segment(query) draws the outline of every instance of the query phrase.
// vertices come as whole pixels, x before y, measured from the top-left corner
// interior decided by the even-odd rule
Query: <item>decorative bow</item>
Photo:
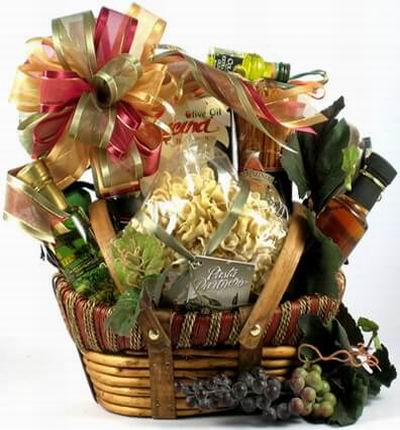
[[[282,85],[266,80],[254,83],[246,80],[236,74],[222,72],[187,55],[177,48],[158,45],[166,25],[164,21],[137,5],[132,5],[127,14],[122,14],[103,7],[96,21],[91,11],[52,20],[52,38],[38,38],[28,41],[29,56],[26,62],[18,68],[11,96],[21,113],[21,121],[19,125],[20,139],[33,158],[43,157],[57,186],[63,189],[78,179],[91,164],[98,194],[105,196],[137,189],[139,179],[144,175],[150,175],[157,170],[162,142],[171,132],[169,125],[174,114],[171,104],[210,94],[279,144],[285,146],[273,133],[273,127],[278,124],[288,129],[312,132],[310,126],[326,120],[324,116],[312,110],[308,104],[298,100],[299,95],[315,96],[323,87],[325,81],[293,81]],[[52,241],[52,225],[66,216],[50,207],[37,191],[16,178],[14,170],[9,172],[4,217],[16,221],[34,236],[42,240]],[[153,54],[157,46],[162,52]]]
[[[159,41],[165,28],[165,22],[137,5],[133,5],[126,15],[103,7],[96,21],[91,11],[52,20],[52,38],[39,38],[28,41],[29,55],[27,60],[18,70],[11,96],[24,118],[19,125],[21,141],[33,158],[46,156],[46,162],[57,184],[62,188],[77,180],[89,164],[90,158],[94,169],[100,169],[103,188],[115,186],[127,176],[136,181],[143,175],[149,175],[155,172],[158,166],[161,144],[164,134],[170,132],[166,122],[174,111],[169,103],[176,96],[177,88],[176,82],[169,74],[166,65],[152,61],[152,50]]]

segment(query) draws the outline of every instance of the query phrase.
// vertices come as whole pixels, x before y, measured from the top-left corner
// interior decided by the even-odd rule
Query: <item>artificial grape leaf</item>
[[[143,290],[138,288],[129,288],[121,294],[118,300],[106,322],[106,327],[111,329],[115,333],[121,336],[128,336],[131,329],[132,329],[136,322],[138,314],[140,298]]]
[[[359,157],[360,157],[359,150],[356,145],[350,145],[343,149],[342,169],[345,174],[345,178],[344,183],[346,189],[351,191],[352,184],[352,180],[355,175],[357,170]]]
[[[316,225],[315,216],[312,211],[305,209],[308,235],[307,244],[288,290],[288,295],[293,299],[304,295],[315,294],[320,294],[335,298],[338,298],[338,290],[336,276],[341,264],[342,259],[340,251],[335,243],[321,232]]]
[[[337,398],[337,403],[335,407],[334,413],[329,420],[329,424],[337,424],[341,426],[351,425],[357,421],[361,415],[368,400],[368,384],[363,377],[359,375],[359,373],[350,367],[342,366],[340,373],[340,379],[333,378],[330,381],[332,390],[333,390]]]
[[[342,150],[348,145],[350,134],[350,128],[346,121],[342,119],[327,133],[318,152],[316,163],[314,167],[315,171],[316,186],[314,187],[312,199],[317,212],[323,207],[325,203],[337,190],[343,186],[345,178],[345,174],[342,168]]]
[[[306,171],[304,165],[302,157],[301,150],[297,136],[297,134],[293,134],[287,141],[288,146],[294,151],[290,151],[284,148],[282,151],[281,163],[288,175],[290,180],[295,183],[298,189],[299,197],[302,199],[308,196],[311,188]]]
[[[125,291],[119,296],[118,300],[106,322],[106,326],[120,336],[128,336],[135,324],[139,315],[140,309],[140,304],[144,296],[148,297],[151,302],[158,304],[161,294],[162,287],[165,279],[165,274],[159,275],[152,275],[142,278],[141,284],[141,288],[130,288]]]
[[[364,337],[359,327],[349,312],[347,308],[344,304],[341,304],[337,313],[336,318],[340,323],[345,330],[348,336],[349,341],[351,345],[356,345],[360,343],[364,343]]]
[[[364,332],[368,332],[377,333],[379,329],[379,325],[373,321],[364,317],[360,317],[358,320],[357,324]]]
[[[123,231],[121,235],[112,242],[113,263],[121,284],[125,288],[136,288],[141,286],[144,277],[160,274],[165,267],[166,262],[165,253],[165,247],[155,236],[141,233],[135,230],[130,223]]]
[[[377,350],[374,354],[377,358],[379,362],[379,369],[375,368],[371,379],[377,384],[387,386],[385,387],[390,387],[393,380],[397,378],[397,372],[395,367],[390,361],[389,357],[389,353],[386,347],[381,343],[381,348]]]
[[[345,120],[338,121],[336,117],[344,106],[343,96],[322,112],[328,120],[313,127],[315,134],[307,133],[297,133],[297,140],[288,141],[296,153],[283,149],[282,156],[282,165],[290,177],[296,184],[301,198],[310,195],[314,208],[318,212],[329,198],[343,186],[347,174],[342,168],[343,150],[348,146],[350,137],[350,128]]]

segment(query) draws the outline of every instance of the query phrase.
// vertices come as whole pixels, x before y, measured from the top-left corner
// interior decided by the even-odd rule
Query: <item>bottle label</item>
[[[214,97],[204,97],[199,99],[189,100],[176,107],[175,121],[170,125],[175,143],[179,143],[186,135],[194,135],[195,139],[200,139],[212,142],[221,141],[227,148],[229,144],[229,135],[227,129],[230,125],[230,115],[227,106],[222,103]]]
[[[243,62],[243,58],[239,56],[222,51],[221,52],[217,51],[213,54],[213,55],[215,59],[215,68],[216,68],[223,71],[229,72],[233,72],[236,66],[240,66]]]
[[[94,249],[92,250],[88,244],[84,240],[75,230],[71,232],[57,237],[56,243],[54,249],[55,254],[68,281],[73,284],[74,283],[86,274],[99,266],[102,262],[100,258],[96,253]]]

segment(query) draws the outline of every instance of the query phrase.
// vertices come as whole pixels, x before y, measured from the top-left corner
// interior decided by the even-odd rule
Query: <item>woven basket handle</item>
[[[256,303],[255,304],[240,334],[239,339],[241,350],[240,359],[242,368],[248,368],[253,365],[257,365],[260,358],[257,352],[261,349],[263,340],[269,323],[273,316],[275,310],[279,305],[282,298],[293,276],[304,250],[306,237],[305,230],[304,210],[301,204],[295,202],[289,225],[288,233],[284,245]]]
[[[150,372],[152,416],[155,418],[176,418],[175,403],[175,395],[173,365],[173,359],[170,338],[164,329],[154,311],[151,300],[147,295],[142,300],[141,307],[141,311],[138,318],[138,323],[140,326],[146,343],[150,366],[149,367]],[[111,249],[111,241],[116,237],[116,233],[110,219],[106,202],[103,200],[99,200],[90,205],[90,222],[100,249],[107,265],[110,273],[119,291],[123,292],[122,287],[114,270]]]

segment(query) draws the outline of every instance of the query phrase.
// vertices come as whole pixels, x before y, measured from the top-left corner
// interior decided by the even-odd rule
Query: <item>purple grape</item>
[[[246,397],[248,393],[248,389],[246,384],[244,382],[238,381],[232,387],[232,393],[235,399],[239,400],[239,401]]]
[[[188,406],[192,408],[196,408],[198,407],[198,403],[196,397],[191,395],[186,397],[186,402]]]
[[[215,376],[213,379],[214,384],[218,386],[230,386],[232,382],[230,378],[224,374],[222,374]]]
[[[241,400],[240,405],[244,412],[248,414],[254,413],[255,412],[257,408],[256,405],[256,401],[255,397],[251,396],[248,396]]]
[[[262,394],[264,390],[268,384],[267,381],[261,380],[262,379],[257,379],[253,381],[252,390],[255,394]]]
[[[242,374],[239,380],[244,383],[245,383],[248,389],[251,389],[254,381],[255,381],[255,377],[249,372],[244,372],[246,373]]]
[[[268,382],[267,386],[266,387],[263,392],[265,397],[272,402],[276,400],[280,395],[281,391],[281,384],[279,380],[271,378]]]
[[[263,411],[262,415],[267,418],[271,420],[276,421],[277,419],[277,412],[275,408],[273,407],[269,407]]]
[[[221,405],[224,407],[230,408],[234,407],[237,403],[235,399],[233,397],[231,393],[227,392],[222,394]]]
[[[286,403],[279,403],[276,408],[277,416],[280,420],[284,421],[288,420],[291,416],[290,410],[289,409],[289,405]]]

